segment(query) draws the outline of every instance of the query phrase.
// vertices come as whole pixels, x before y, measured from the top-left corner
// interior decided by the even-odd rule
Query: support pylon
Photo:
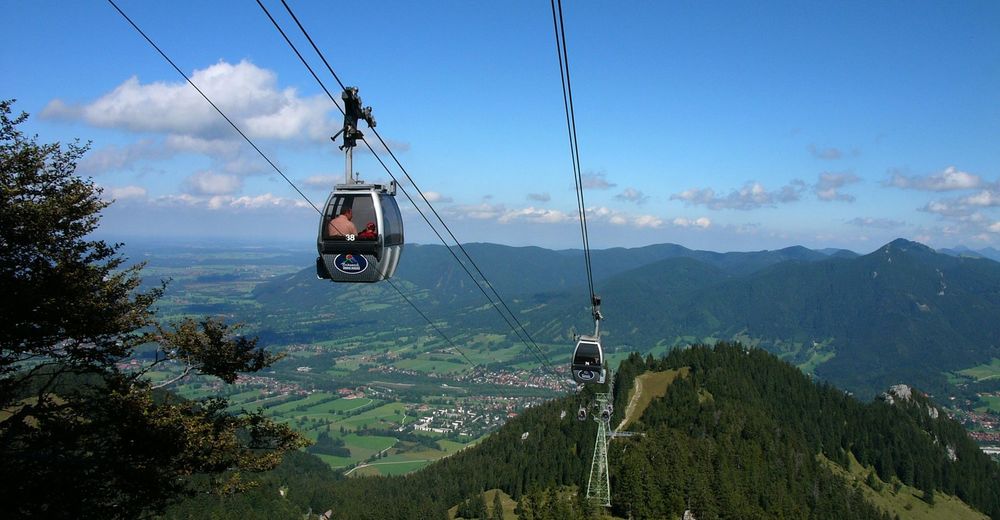
[[[593,416],[598,423],[598,428],[586,498],[594,500],[607,507],[611,507],[610,496],[610,488],[607,453],[607,445],[610,417],[610,413],[602,413],[606,410],[611,397],[611,393],[597,393],[596,402],[599,413]]]

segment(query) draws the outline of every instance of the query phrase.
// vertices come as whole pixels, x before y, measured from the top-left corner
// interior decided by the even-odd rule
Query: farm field
[[[157,242],[142,243],[131,241],[126,255],[136,261],[149,260],[144,272],[145,288],[155,287],[160,280],[171,280],[159,304],[158,319],[167,322],[215,315],[229,323],[244,323],[239,333],[260,336],[260,345],[285,357],[267,369],[249,376],[234,385],[222,385],[214,378],[195,376],[174,384],[171,388],[187,399],[224,397],[229,400],[228,413],[259,412],[290,426],[315,443],[322,433],[331,451],[349,450],[350,457],[316,453],[330,467],[347,468],[367,461],[379,463],[364,471],[386,474],[407,473],[469,445],[452,439],[479,438],[501,424],[500,417],[554,393],[555,389],[511,386],[512,373],[523,371],[518,377],[538,379],[539,357],[507,335],[484,328],[470,329],[455,327],[453,321],[466,319],[460,316],[434,317],[437,324],[447,330],[454,346],[437,335],[422,322],[382,327],[375,321],[357,322],[352,316],[365,316],[398,306],[395,297],[388,300],[383,286],[352,287],[329,285],[323,292],[308,275],[278,293],[260,293],[277,277],[297,277],[310,268],[316,253],[309,247],[245,247],[235,244],[189,244],[165,246]],[[544,355],[557,367],[569,358],[572,343],[539,343]],[[401,285],[416,303],[436,296],[403,280]],[[172,365],[151,374],[152,381],[166,381],[180,374],[183,367]],[[307,296],[314,290],[324,303],[318,308],[301,308],[296,294]],[[437,440],[441,449],[433,449],[423,442],[398,441],[390,432]],[[437,413],[448,413],[448,418],[438,417],[433,431],[414,430],[413,425]],[[505,379],[490,380],[490,372],[478,367],[502,367]],[[382,435],[359,435],[365,430],[376,430]],[[481,398],[498,395],[507,397],[498,401]]]
[[[975,380],[980,381],[997,378],[1000,378],[1000,359],[994,358],[989,364],[985,364],[959,371],[958,373]]]
[[[986,412],[988,410],[1000,410],[1000,396],[992,395],[981,395],[980,397],[986,404],[982,406],[977,407],[976,411],[982,412]]]

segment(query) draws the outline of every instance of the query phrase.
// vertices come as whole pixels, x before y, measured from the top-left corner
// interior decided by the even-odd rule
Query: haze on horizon
[[[899,236],[935,247],[1000,247],[1000,66],[999,5],[992,1],[943,5],[894,1],[875,4],[778,2],[749,5],[714,5],[692,2],[613,6],[576,2],[565,9],[592,248],[669,243],[715,251],[837,247],[865,253]],[[373,107],[382,134],[461,241],[579,249],[579,231],[549,7],[536,1],[494,4],[376,2],[351,5],[351,26],[340,21],[346,11],[303,0],[292,5],[337,72]],[[4,34],[0,63],[9,73],[0,78],[0,92],[32,115],[27,127],[44,141],[80,139],[94,143],[78,172],[92,177],[116,203],[105,212],[101,233],[111,237],[231,239],[252,242],[313,243],[318,224],[313,210],[105,3],[20,2],[6,7],[14,23]],[[121,6],[292,179],[317,206],[343,174],[343,156],[329,140],[342,119],[256,5],[122,2]],[[403,204],[410,243],[437,243],[415,210]],[[388,181],[388,176],[368,153],[357,153],[354,167],[368,181]],[[303,51],[309,49],[278,2],[266,3]]]

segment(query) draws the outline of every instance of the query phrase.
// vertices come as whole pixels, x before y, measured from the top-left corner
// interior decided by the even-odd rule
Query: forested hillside
[[[689,508],[701,519],[730,518],[890,518],[894,515],[867,502],[862,493],[825,466],[824,458],[846,466],[851,453],[884,482],[897,482],[919,488],[923,500],[934,503],[934,493],[954,495],[995,519],[1000,518],[1000,469],[967,438],[961,426],[946,418],[920,392],[865,404],[828,385],[816,384],[796,369],[765,352],[734,344],[678,350],[659,360],[633,355],[618,370],[615,414],[621,414],[634,378],[647,370],[668,370],[688,367],[687,376],[674,380],[664,397],[653,401],[631,429],[645,436],[612,440],[609,450],[613,515],[636,518],[677,518]],[[498,488],[519,500],[522,518],[557,518],[555,511],[586,518],[601,511],[578,499],[563,498],[558,508],[540,506],[561,496],[553,490],[586,485],[595,433],[594,421],[578,422],[574,410],[592,398],[589,390],[529,410],[478,445],[405,477],[337,479],[301,455],[290,458],[263,487],[246,496],[221,501],[205,498],[179,505],[167,516],[178,519],[210,507],[219,518],[269,518],[281,511],[331,511],[334,518],[445,518],[447,509],[489,489]]]
[[[760,341],[763,347],[803,363],[812,345],[825,342],[827,358],[814,372],[821,377],[867,398],[892,384],[904,382],[939,393],[947,386],[942,372],[979,364],[1000,354],[1000,264],[987,259],[957,258],[937,253],[919,243],[897,240],[870,254],[852,259],[833,258],[819,262],[787,262],[774,265],[748,276],[723,280],[700,273],[684,272],[691,286],[676,290],[677,262],[649,267],[609,281],[605,284],[606,314],[615,318],[616,327],[608,327],[610,338],[642,345],[664,338],[689,335],[729,338],[742,334]],[[637,290],[637,280],[644,280],[645,290]],[[654,305],[660,312],[646,310]]]
[[[715,338],[752,342],[866,399],[892,384],[905,382],[942,395],[951,390],[942,371],[957,370],[980,364],[1000,355],[1000,263],[984,258],[953,257],[905,240],[896,240],[863,257],[836,251],[829,255],[800,247],[749,253],[710,253],[667,244],[642,248],[595,251],[595,284],[604,301],[607,344],[641,352]],[[261,314],[245,318],[262,326],[261,337],[278,341],[306,341],[328,338],[333,329],[347,332],[397,326],[424,327],[427,323],[386,286],[353,287],[334,292],[309,269],[258,286],[253,295]],[[590,329],[583,279],[567,278],[566,272],[580,272],[578,252],[473,244],[466,247],[490,274],[494,284],[536,340],[554,344],[569,342],[574,332]],[[409,246],[397,277],[405,293],[448,331],[503,331],[502,323],[480,292],[442,246]]]

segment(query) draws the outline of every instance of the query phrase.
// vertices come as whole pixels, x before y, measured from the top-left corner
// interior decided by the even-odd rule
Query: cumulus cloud
[[[942,216],[955,216],[968,215],[973,210],[962,204],[956,199],[946,199],[931,201],[919,209],[921,211],[932,213]]]
[[[675,227],[684,228],[695,228],[708,229],[712,224],[711,220],[705,217],[701,217],[696,219],[691,219],[683,217],[678,217],[673,219],[672,223]]]
[[[451,197],[447,197],[437,192],[431,191],[422,192],[427,200],[432,203],[438,202],[443,203],[449,203],[454,201]]]
[[[663,224],[663,220],[658,217],[651,215],[640,215],[635,217],[634,217],[633,221],[636,226],[640,228],[646,228],[644,227],[655,228],[660,228]]]
[[[680,200],[689,205],[703,205],[710,209],[716,210],[727,209],[752,210],[767,206],[773,207],[780,203],[787,203],[799,200],[802,192],[806,189],[806,184],[800,180],[795,180],[776,191],[768,191],[761,183],[751,180],[738,190],[734,190],[725,196],[717,195],[713,189],[709,188],[699,189],[695,188],[671,195],[671,200]]]
[[[236,140],[216,138],[202,138],[189,135],[168,135],[164,142],[167,149],[178,152],[182,152],[195,153],[216,156],[231,156],[237,153],[240,147],[240,143]]]
[[[540,208],[529,207],[520,209],[507,211],[497,219],[501,223],[509,223],[518,220],[537,223],[558,223],[567,222],[575,220],[575,216],[561,211]]]
[[[191,80],[251,138],[291,139],[304,138],[323,139],[334,131],[336,126],[326,115],[333,107],[328,99],[318,96],[303,98],[292,88],[278,88],[276,74],[244,60],[236,64],[223,61],[191,73]],[[141,83],[137,77],[133,76],[108,93],[89,103],[78,105],[71,105],[57,99],[49,103],[42,112],[42,117],[80,120],[97,127],[122,129],[135,132],[154,132],[207,140],[227,139],[233,136],[231,128],[200,95],[185,82],[165,82]]]
[[[577,213],[531,206],[520,208],[508,208],[501,204],[484,204],[451,206],[447,212],[455,218],[467,218],[479,220],[493,220],[501,224],[506,224],[518,222],[536,224],[563,224],[580,221]],[[595,223],[604,223],[619,226],[626,226],[634,228],[661,228],[664,224],[664,220],[658,216],[646,214],[636,215],[622,212],[601,206],[588,208],[587,213],[588,222]],[[702,223],[693,225],[702,226],[708,219],[704,219]]]
[[[202,171],[194,174],[187,178],[183,185],[184,192],[194,195],[226,195],[234,193],[240,190],[243,186],[243,182],[242,178],[236,175],[228,174],[222,174],[209,171]]]
[[[827,201],[843,201],[852,202],[856,199],[852,195],[840,193],[839,189],[848,184],[860,182],[860,178],[852,173],[840,173],[824,172],[819,175],[818,181],[814,187],[813,191],[820,200]]]
[[[606,222],[614,225],[627,226],[639,228],[661,228],[664,222],[661,218],[654,215],[631,215],[602,206],[587,209],[587,215],[588,221],[601,222]]]
[[[847,221],[847,223],[856,226],[861,227],[883,229],[887,229],[898,228],[904,226],[904,222],[886,218],[866,217],[857,217]]]
[[[974,237],[989,237],[988,233],[994,231],[995,220],[981,212],[980,209],[988,209],[981,206],[969,205],[967,198],[960,198],[931,201],[919,210],[935,214],[944,222],[942,226],[934,228],[933,233],[939,235],[948,235],[955,236],[962,235]]]
[[[992,223],[989,227],[988,226],[989,231],[996,233],[1000,233],[1000,221]]]
[[[974,194],[963,197],[941,199],[928,202],[924,207],[920,208],[921,211],[937,214],[945,217],[964,216],[971,214],[980,209],[1000,207],[1000,186],[992,185]]]
[[[143,198],[147,196],[147,190],[141,186],[131,185],[116,187],[106,187],[104,193],[112,199],[117,200],[121,200]]]
[[[908,176],[898,170],[892,170],[890,179],[883,181],[883,186],[928,191],[946,191],[976,189],[983,185],[982,179],[977,175],[962,171],[953,166],[949,166],[944,171],[924,176]]]
[[[615,196],[616,199],[637,204],[641,204],[647,201],[649,197],[642,192],[632,187],[628,187],[621,193]]]
[[[605,172],[586,172],[581,175],[582,185],[583,189],[598,190],[605,190],[616,186],[616,184],[607,181]]]
[[[551,198],[550,194],[546,192],[542,193],[529,193],[527,196],[528,200],[540,202],[550,202]]]
[[[159,197],[153,200],[154,204],[161,207],[188,207],[215,210],[247,210],[284,209],[312,209],[307,202],[297,198],[286,198],[267,193],[252,196],[248,195],[237,197],[225,195],[200,196],[187,193]]]
[[[963,198],[958,201],[961,203],[969,206],[986,207],[995,207],[1000,206],[1000,189],[995,188],[991,188]]]

